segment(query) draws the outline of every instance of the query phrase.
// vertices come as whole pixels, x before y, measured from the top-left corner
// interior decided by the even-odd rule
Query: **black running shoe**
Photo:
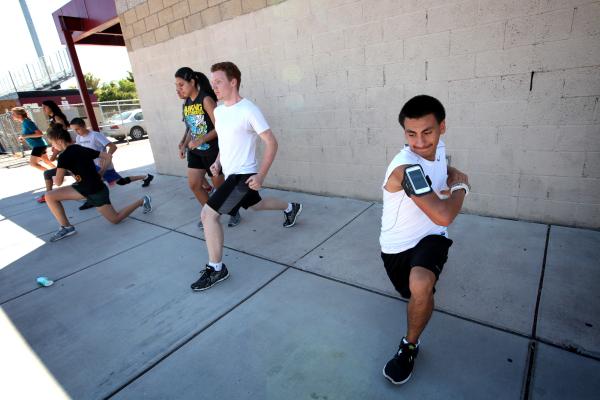
[[[143,181],[142,187],[146,187],[150,185],[150,182],[153,180],[154,176],[150,174],[147,174],[147,176]]]
[[[418,346],[408,342],[403,338],[400,344],[399,349],[395,356],[386,364],[383,370],[383,375],[392,383],[396,385],[402,385],[410,379],[414,366],[414,362],[418,354],[419,349]]]
[[[84,204],[79,207],[79,210],[84,210],[92,208],[94,208],[93,204],[92,206],[87,200]]]
[[[292,209],[289,213],[284,211],[285,219],[283,226],[287,228],[295,225],[298,216],[302,211],[302,204],[298,203],[292,203]]]
[[[223,263],[221,271],[215,271],[213,267],[207,265],[200,278],[195,282],[191,285],[191,289],[195,291],[202,291],[208,289],[218,283],[228,278],[229,274],[227,268]]]

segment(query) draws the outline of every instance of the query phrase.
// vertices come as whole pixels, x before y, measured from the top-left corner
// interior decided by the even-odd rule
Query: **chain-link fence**
[[[132,137],[138,140],[136,129],[141,129],[144,134],[146,129],[143,123],[143,115],[138,98],[129,100],[122,100],[91,103],[101,131],[107,135],[115,138],[128,140]],[[26,143],[20,144],[17,137],[21,134],[21,123],[12,119],[11,112],[0,114],[0,151],[15,154],[29,149]],[[43,133],[49,128],[48,119],[41,107],[29,105],[25,107],[30,117]],[[84,104],[69,104],[59,106],[69,121],[77,117],[83,118],[89,127],[87,120]]]
[[[5,114],[0,114],[0,150],[4,153],[10,153],[14,154],[19,152],[23,153],[24,149],[22,145],[18,142],[18,134],[14,134],[21,131],[21,124],[18,122],[13,120],[9,112]]]

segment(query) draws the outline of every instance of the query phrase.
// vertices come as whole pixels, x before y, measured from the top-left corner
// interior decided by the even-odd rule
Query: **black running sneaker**
[[[195,282],[191,285],[191,289],[195,291],[202,291],[208,289],[218,283],[228,278],[229,273],[224,263],[220,271],[215,271],[213,267],[207,265],[200,278]]]
[[[154,176],[150,174],[147,174],[146,178],[143,181],[142,187],[146,187],[149,186],[151,181],[153,180]]]
[[[93,208],[95,207],[87,201],[84,204],[79,207],[79,210],[84,210],[88,209]]]
[[[408,342],[403,338],[400,344],[399,349],[395,356],[386,364],[383,370],[383,374],[392,384],[399,385],[403,384],[409,380],[412,374],[414,363],[419,351],[418,346]]]
[[[287,228],[294,226],[296,222],[298,216],[302,211],[302,204],[298,203],[292,203],[292,209],[289,213],[284,211],[285,219],[283,226]]]

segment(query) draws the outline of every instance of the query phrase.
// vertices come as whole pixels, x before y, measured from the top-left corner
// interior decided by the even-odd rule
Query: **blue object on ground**
[[[38,284],[39,285],[43,287],[47,287],[52,285],[54,282],[46,277],[38,277],[36,280]]]

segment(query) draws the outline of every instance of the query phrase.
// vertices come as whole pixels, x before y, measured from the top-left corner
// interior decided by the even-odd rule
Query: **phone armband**
[[[429,177],[425,174],[421,166],[417,164],[413,164],[415,165],[410,165],[405,168],[402,186],[404,190],[409,197],[416,196],[422,196],[427,194],[433,191],[431,187],[431,181]]]

